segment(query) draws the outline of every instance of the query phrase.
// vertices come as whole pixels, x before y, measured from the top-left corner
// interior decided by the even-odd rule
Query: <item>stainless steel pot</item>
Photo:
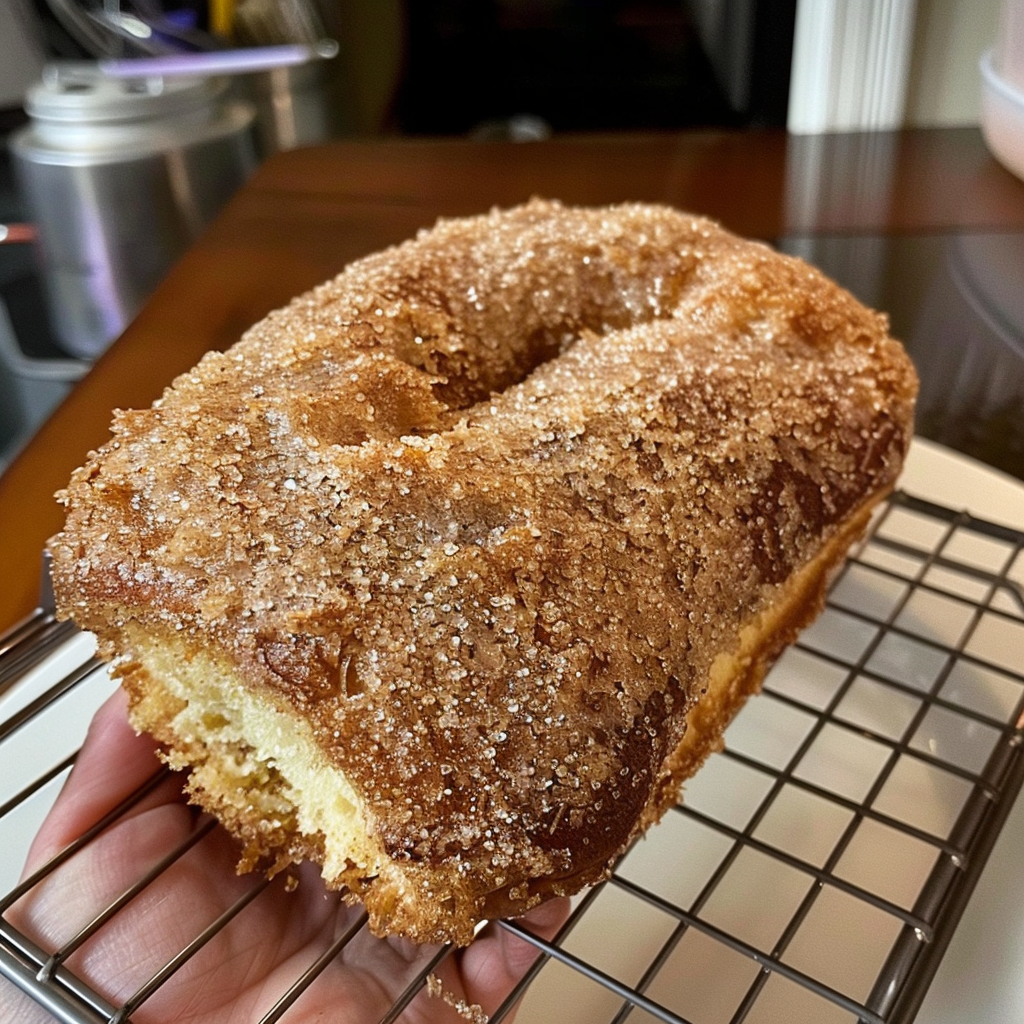
[[[38,250],[55,332],[69,353],[86,358],[96,357],[121,332],[162,277],[255,167],[257,160],[253,107],[227,98],[224,83],[217,79],[154,78],[116,79],[104,77],[95,65],[48,68],[43,80],[31,89],[25,103],[31,122],[10,139],[16,174],[29,213],[38,228]]]

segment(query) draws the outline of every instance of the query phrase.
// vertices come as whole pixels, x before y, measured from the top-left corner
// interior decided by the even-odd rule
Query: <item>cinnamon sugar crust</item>
[[[669,208],[638,205],[579,210],[536,200],[513,210],[441,223],[406,244],[365,259],[255,326],[227,354],[210,353],[150,410],[117,413],[112,440],[77,471],[64,493],[68,523],[50,546],[60,612],[96,634],[130,693],[135,724],[156,734],[173,765],[190,768],[192,795],[246,843],[246,865],[317,859],[329,884],[365,902],[375,931],[467,943],[480,919],[521,912],[554,893],[571,893],[603,876],[620,851],[671,804],[779,651],[819,609],[826,577],[897,477],[911,434],[916,375],[885,321],[805,264]]]

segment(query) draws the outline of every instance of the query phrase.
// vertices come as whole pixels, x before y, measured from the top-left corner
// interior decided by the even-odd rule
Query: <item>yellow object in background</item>
[[[227,37],[231,35],[234,21],[236,0],[209,0],[209,27],[211,32],[218,35]]]

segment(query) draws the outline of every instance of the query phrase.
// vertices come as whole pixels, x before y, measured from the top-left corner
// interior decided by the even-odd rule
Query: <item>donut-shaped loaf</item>
[[[129,693],[134,724],[156,735],[171,765],[190,768],[190,794],[244,842],[244,864],[279,869],[304,857],[319,861],[328,884],[364,901],[375,931],[466,943],[479,920],[519,913],[552,894],[573,892],[603,876],[628,844],[670,806],[775,657],[820,608],[826,578],[895,480],[911,436],[916,374],[884,321],[810,267],[692,216],[645,204],[582,210],[536,200],[514,210],[441,223],[408,243],[362,260],[252,328],[229,352],[209,354],[150,410],[118,413],[110,442],[77,471],[65,492],[67,527],[52,541],[53,577],[61,612],[96,634]]]

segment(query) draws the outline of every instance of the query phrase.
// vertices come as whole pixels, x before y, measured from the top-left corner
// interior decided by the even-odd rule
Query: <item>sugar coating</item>
[[[150,410],[118,413],[110,442],[77,471],[64,494],[68,525],[52,544],[55,582],[63,611],[98,634],[106,652],[131,662],[127,623],[214,654],[237,672],[238,682],[307,721],[326,760],[342,772],[366,802],[368,825],[390,860],[407,868],[404,898],[482,916],[592,881],[633,836],[677,798],[680,782],[671,760],[719,653],[735,650],[741,629],[771,607],[784,585],[867,499],[892,487],[911,434],[915,373],[883,320],[803,263],[734,237],[707,220],[644,204],[586,211],[537,200],[516,209],[440,224],[401,246],[367,258],[258,324],[225,354],[210,353]],[[370,894],[365,869],[332,880]]]

